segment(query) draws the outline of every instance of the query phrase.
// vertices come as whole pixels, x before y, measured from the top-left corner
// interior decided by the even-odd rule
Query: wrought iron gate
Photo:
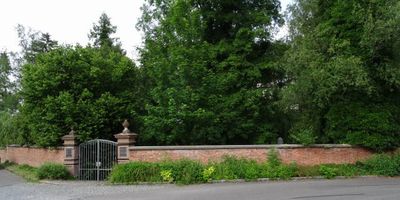
[[[95,139],[79,145],[79,180],[104,180],[109,174],[113,166],[113,165],[117,163],[117,146],[116,142],[105,140]]]

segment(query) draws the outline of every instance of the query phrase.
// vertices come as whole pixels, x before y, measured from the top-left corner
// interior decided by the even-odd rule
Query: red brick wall
[[[185,158],[196,160],[206,163],[210,161],[217,161],[226,155],[232,155],[238,157],[242,157],[255,160],[262,162],[266,160],[268,151],[274,148],[277,150],[280,157],[284,163],[288,163],[295,162],[300,165],[311,165],[333,163],[337,164],[344,163],[354,163],[359,160],[364,160],[374,153],[365,149],[356,147],[352,147],[348,145],[315,145],[311,147],[304,147],[300,145],[251,145],[235,146],[179,146],[175,147],[171,146],[161,147],[130,147],[130,161],[143,161],[154,162],[169,159],[175,160]]]
[[[64,160],[64,152],[63,148],[52,149],[38,148],[16,147],[7,147],[7,149],[5,150],[0,150],[0,154],[1,162],[3,162],[7,160],[20,164],[26,164],[37,167],[41,165],[46,162],[51,162],[60,163],[62,164]]]
[[[348,145],[315,145],[311,147],[304,147],[300,145],[231,145],[227,146],[172,146],[134,147],[130,147],[130,161],[143,161],[154,162],[169,159],[175,160],[185,158],[198,160],[204,163],[211,161],[219,161],[223,156],[228,155],[256,160],[262,162],[266,160],[268,152],[273,148],[277,150],[281,159],[285,163],[295,162],[300,165],[313,165],[327,163],[351,163],[368,158],[373,153],[365,149],[356,147],[352,147]],[[2,162],[7,160],[21,164],[27,164],[33,166],[39,166],[46,162],[50,162],[63,163],[64,159],[64,153],[63,148],[53,149],[36,148],[14,147],[7,147],[7,150],[0,150],[0,157]]]

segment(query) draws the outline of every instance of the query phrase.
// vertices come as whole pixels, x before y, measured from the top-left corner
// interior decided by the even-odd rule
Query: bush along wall
[[[0,169],[4,169],[4,168],[20,176],[26,180],[30,182],[37,182],[37,181],[46,179],[47,180],[69,180],[73,179],[73,177],[69,172],[67,168],[64,165],[56,163],[46,163],[38,167],[33,167],[29,165],[24,164],[20,165],[10,162],[6,161],[5,163],[0,164]]]
[[[132,162],[115,166],[108,179],[109,182],[117,184],[134,184],[146,182],[149,183],[171,183],[184,184],[205,183],[214,181],[243,179],[249,181],[263,178],[267,178],[271,180],[286,180],[295,177],[310,177],[321,176],[329,179],[338,176],[352,177],[363,175],[400,176],[400,154],[389,155],[383,154],[376,155],[369,159],[355,164],[329,164],[310,166],[300,166],[295,163],[287,164],[283,164],[275,151],[269,151],[267,162],[259,163],[254,160],[229,156],[224,157],[222,161],[218,162],[211,162],[207,164],[201,164],[200,162],[191,160],[166,161],[154,163],[144,162]]]

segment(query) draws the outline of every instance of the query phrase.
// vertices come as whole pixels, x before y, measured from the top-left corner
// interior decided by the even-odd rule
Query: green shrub
[[[215,172],[215,168],[214,166],[210,166],[210,167],[204,169],[203,172],[203,180],[207,182],[210,182],[211,181],[213,176]]]
[[[362,163],[360,167],[366,170],[367,173],[371,174],[387,176],[399,176],[400,174],[400,154],[391,155],[383,154],[378,154],[369,159]]]
[[[262,166],[254,161],[250,162],[245,166],[245,172],[244,179],[247,180],[254,180],[258,178],[261,178],[262,174]]]
[[[172,169],[175,181],[179,184],[186,184],[199,183],[204,182],[203,177],[203,169],[204,169],[203,165],[196,161],[184,159],[175,162]]]
[[[264,167],[262,173],[262,177],[273,179],[285,179],[283,180],[289,179],[295,176],[296,176],[297,169],[297,165],[294,163],[293,163],[289,165],[283,165],[275,166],[267,164]]]
[[[222,161],[218,163],[214,163],[215,169],[215,174],[214,179],[221,180],[244,179],[249,180],[259,178],[261,174],[261,166],[255,161],[242,158],[238,158],[231,156],[225,156]]]
[[[328,179],[331,179],[337,176],[337,169],[334,167],[326,165],[320,165],[319,170],[320,175],[321,175]]]
[[[154,163],[138,162],[131,162],[129,163],[116,165],[113,169],[111,173],[108,178],[111,183],[124,183],[126,184],[142,182],[162,182],[163,180],[160,174],[161,173],[161,169],[159,164]]]
[[[61,164],[51,163],[46,163],[42,165],[37,169],[37,174],[39,179],[59,180],[67,180],[72,178],[72,177],[68,170],[65,166]]]
[[[272,149],[268,152],[267,163],[263,165],[263,167],[261,171],[261,176],[265,178],[278,179],[289,179],[294,176],[295,176],[297,169],[297,164],[293,163],[289,165],[283,165],[278,153],[275,149]]]
[[[339,165],[335,165],[337,176],[353,177],[355,176],[364,175],[365,173],[363,169],[357,168],[357,166],[352,164],[341,164]]]
[[[269,166],[274,167],[280,166],[282,163],[281,159],[280,159],[277,151],[275,150],[277,149],[272,149],[268,152],[267,157],[267,161]]]
[[[314,165],[312,166],[298,166],[297,169],[295,176],[302,177],[310,177],[319,176],[320,174],[319,170],[319,166],[318,165]]]
[[[317,137],[316,137],[311,129],[301,129],[294,132],[290,133],[290,138],[295,141],[295,142],[303,145],[308,146],[312,144],[315,144]]]
[[[109,181],[113,183],[161,182],[165,182],[183,184],[188,184],[209,182],[212,180],[226,180],[239,179],[252,180],[260,178],[281,179],[285,180],[297,176],[316,176],[320,175],[329,179],[339,176],[351,177],[356,175],[373,174],[391,176],[395,176],[400,174],[400,154],[391,155],[377,155],[370,159],[364,162],[358,162],[355,164],[329,164],[310,166],[299,166],[295,163],[289,164],[283,164],[279,158],[278,154],[275,150],[271,150],[268,154],[267,162],[263,163],[258,163],[254,160],[252,160],[230,156],[225,156],[221,162],[217,162],[204,165],[196,161],[190,160],[166,161],[158,163],[134,162],[119,165],[115,166],[109,177]]]
[[[180,184],[187,184],[204,182],[202,172],[203,174],[203,166],[198,162],[190,160],[180,160],[175,162],[169,161],[158,163],[136,162],[132,162],[115,166],[111,173],[108,180],[112,183],[126,183],[151,182],[174,182]]]
[[[336,143],[347,143],[355,145],[358,145],[372,149],[376,151],[383,151],[393,149],[400,146],[400,138],[397,131],[400,130],[400,107],[392,104],[366,102],[341,102],[332,106],[326,116],[327,126],[325,131],[330,140]]]
[[[172,183],[174,181],[173,177],[172,170],[161,170],[160,174],[164,182]]]
[[[12,114],[8,112],[0,111],[0,148],[4,147],[11,144],[17,144],[21,145],[29,143],[29,141],[28,134],[23,130],[24,122],[23,124],[23,119],[20,113],[14,114]]]

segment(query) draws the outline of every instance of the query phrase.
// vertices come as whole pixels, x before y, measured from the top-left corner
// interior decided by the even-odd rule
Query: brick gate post
[[[129,147],[134,146],[136,142],[137,135],[136,133],[132,133],[128,128],[129,126],[129,122],[126,120],[125,120],[122,125],[123,125],[124,129],[121,133],[114,135],[117,140],[117,153],[118,163],[124,163],[129,161]]]
[[[74,177],[78,176],[79,166],[79,152],[78,143],[76,139],[75,131],[71,128],[71,130],[68,135],[63,136],[62,139],[64,142],[64,164],[68,169],[70,172]]]

